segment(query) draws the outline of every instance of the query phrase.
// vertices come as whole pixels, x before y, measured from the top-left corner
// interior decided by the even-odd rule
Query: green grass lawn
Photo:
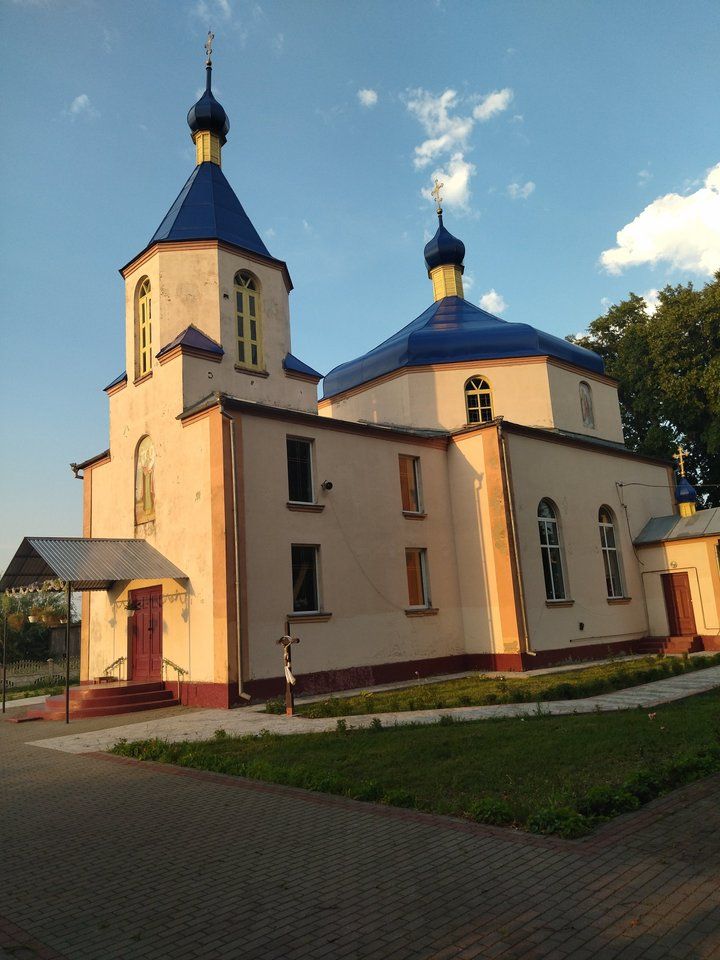
[[[716,691],[662,706],[651,712],[637,710],[556,717],[537,715],[529,717],[452,723],[448,717],[435,726],[376,727],[349,731],[341,718],[336,732],[232,738],[220,730],[213,741],[174,744],[156,740],[117,744],[114,753],[231,774],[366,800],[566,836],[580,836],[604,820],[636,807],[669,790],[720,769],[720,693]]]
[[[560,673],[518,677],[489,677],[481,674],[459,679],[423,683],[404,688],[377,692],[367,691],[351,697],[333,697],[310,703],[298,703],[295,711],[300,715],[313,718],[428,709],[443,709],[453,707],[584,698],[633,686],[686,672],[720,664],[720,653],[713,656],[688,658],[672,657],[648,657],[584,667]],[[284,699],[278,698],[267,702],[267,713],[285,713]]]
[[[62,693],[65,689],[64,684],[58,685],[44,685],[40,684],[20,687],[8,687],[6,691],[6,697],[7,701],[27,698],[29,697],[54,695]],[[77,684],[78,678],[71,678],[71,684]]]

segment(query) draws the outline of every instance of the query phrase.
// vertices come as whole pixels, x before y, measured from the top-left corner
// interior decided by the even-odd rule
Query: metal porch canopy
[[[117,581],[168,579],[187,580],[188,576],[144,540],[108,538],[31,537],[23,540],[0,580],[0,593],[8,590],[38,586],[49,580],[58,580],[72,584],[72,589],[78,591],[107,589]]]

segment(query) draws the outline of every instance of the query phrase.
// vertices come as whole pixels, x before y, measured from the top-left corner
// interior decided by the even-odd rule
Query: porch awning
[[[73,589],[78,591],[107,589],[117,581],[170,579],[186,580],[188,576],[143,539],[64,538],[40,537],[36,538],[24,538],[0,581],[0,593],[10,589],[39,587],[47,581],[61,581],[72,584]]]

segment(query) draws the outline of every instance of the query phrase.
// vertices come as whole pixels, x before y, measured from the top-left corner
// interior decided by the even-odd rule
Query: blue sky
[[[203,43],[209,26],[215,31],[215,90],[232,121],[222,167],[273,255],[287,261],[295,286],[291,301],[294,352],[322,372],[365,351],[418,315],[432,300],[421,251],[435,224],[432,204],[423,196],[437,171],[446,182],[446,225],[466,243],[467,299],[488,305],[509,321],[528,322],[559,335],[577,332],[630,290],[642,294],[672,282],[704,282],[720,262],[720,117],[720,4],[715,0],[675,1],[396,0],[389,2],[194,0],[107,0],[0,0],[2,59],[2,310],[2,438],[0,571],[24,535],[81,534],[81,489],[66,465],[107,447],[107,399],[100,389],[123,369],[123,285],[117,269],[144,247],[194,166],[194,152],[184,117],[203,83]]]

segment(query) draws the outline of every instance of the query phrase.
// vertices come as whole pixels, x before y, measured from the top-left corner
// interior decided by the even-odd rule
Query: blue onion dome
[[[452,235],[443,225],[442,212],[438,211],[439,224],[435,235],[426,245],[424,249],[424,255],[428,272],[441,265],[456,265],[462,267],[465,254],[465,246],[463,242]]]
[[[228,117],[223,107],[215,98],[211,90],[211,83],[212,65],[208,62],[206,66],[207,81],[205,90],[202,96],[189,110],[187,120],[192,134],[201,131],[208,131],[219,136],[221,140],[221,145],[225,144],[230,125]]]
[[[675,499],[678,504],[683,503],[695,503],[697,499],[697,494],[695,489],[690,483],[684,475],[679,480],[675,489]]]

